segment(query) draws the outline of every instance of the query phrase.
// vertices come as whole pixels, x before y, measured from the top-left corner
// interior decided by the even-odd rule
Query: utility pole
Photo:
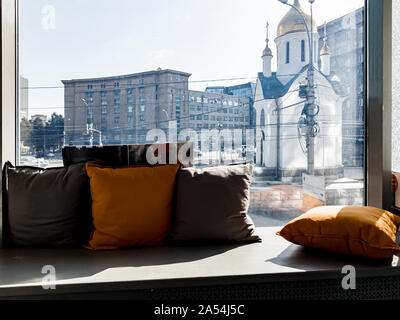
[[[307,129],[306,134],[307,163],[307,173],[314,176],[314,168],[315,138],[320,128],[315,120],[315,118],[318,113],[315,98],[314,69],[314,57],[313,50],[314,46],[313,41],[313,13],[312,6],[315,0],[308,0],[310,4],[311,18],[311,32],[308,26],[306,18],[300,9],[295,5],[288,3],[288,0],[277,0],[291,7],[301,16],[307,32],[309,47],[309,64],[307,74],[307,84],[306,101],[302,114],[306,116],[306,125]],[[297,1],[294,2],[298,5]]]

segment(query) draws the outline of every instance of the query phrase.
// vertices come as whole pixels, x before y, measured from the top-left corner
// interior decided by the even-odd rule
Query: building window
[[[131,113],[133,112],[133,107],[132,106],[128,106],[128,112]]]
[[[141,105],[140,108],[140,109],[141,112],[145,112],[146,108],[146,106],[145,105]]]
[[[119,82],[115,82],[114,85],[114,87],[119,87],[120,83],[119,85]]]
[[[133,93],[133,88],[128,88],[127,90],[127,94],[130,95]]]
[[[88,109],[87,112],[88,115],[93,115],[93,109]]]
[[[120,123],[120,118],[121,117],[117,116],[115,117],[114,118],[114,123],[116,124]]]
[[[286,42],[286,64],[289,64],[290,62],[290,43],[288,42]]]
[[[94,104],[92,100],[88,100],[90,101],[86,101],[88,107],[89,106],[93,106],[93,104]]]
[[[127,100],[128,105],[129,103],[133,103],[133,98],[132,97],[128,97]]]
[[[93,92],[87,92],[86,95],[87,98],[93,98]]]
[[[93,89],[93,85],[91,84],[90,84],[86,87],[88,87],[88,91],[89,90]]]
[[[107,114],[107,108],[102,108],[101,113],[101,114],[105,115],[103,114]]]
[[[102,83],[104,84],[101,84],[101,88],[106,88],[106,84]]]
[[[101,105],[104,105],[102,106],[107,105],[107,100],[101,100]]]
[[[127,120],[128,122],[132,122],[133,118],[133,116],[132,115],[128,115]]]
[[[114,103],[115,105],[119,105],[120,103],[120,98],[116,98],[115,100],[114,98]]]
[[[140,87],[139,90],[140,93],[145,93],[145,87]]]
[[[101,97],[105,97],[107,95],[107,91],[101,91]]]
[[[120,108],[119,107],[115,107],[114,110],[114,114],[120,114]]]
[[[144,121],[145,120],[144,115],[140,115],[139,118],[140,121]]]
[[[120,96],[120,90],[118,89],[119,90],[114,90],[114,95],[116,96]]]
[[[101,118],[101,123],[104,123],[102,124],[107,123],[107,119],[104,117]]]
[[[305,62],[305,40],[301,40],[301,61],[304,62]]]

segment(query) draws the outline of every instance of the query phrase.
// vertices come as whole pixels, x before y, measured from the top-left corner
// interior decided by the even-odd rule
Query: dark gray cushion
[[[261,241],[254,231],[254,225],[247,213],[250,197],[250,188],[253,163],[203,168],[183,168],[178,171],[176,186],[176,202],[175,215],[172,228],[172,239],[176,242],[194,241],[199,242],[213,242],[217,241],[232,242]]]
[[[13,167],[10,163],[6,163],[3,173],[5,192],[3,199],[5,203],[4,218],[5,246],[39,246],[44,247],[77,246],[87,242],[92,229],[91,218],[91,202],[89,178],[86,173],[85,164],[78,164],[65,167],[44,169],[32,167]]]

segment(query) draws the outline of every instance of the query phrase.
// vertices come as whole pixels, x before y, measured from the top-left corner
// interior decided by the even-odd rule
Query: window
[[[253,161],[260,171],[269,173],[256,178],[251,190],[251,205],[249,212],[258,225],[283,225],[288,216],[286,212],[300,214],[309,206],[324,204],[364,204],[364,121],[365,95],[369,93],[364,87],[364,65],[370,61],[364,58],[364,29],[363,0],[336,0],[334,6],[340,8],[340,14],[335,14],[330,1],[315,1],[316,36],[311,44],[315,60],[319,62],[325,21],[331,62],[332,76],[322,76],[319,63],[315,64],[314,86],[316,99],[322,111],[314,117],[316,123],[314,127],[306,122],[299,85],[307,85],[307,70],[302,70],[310,54],[305,33],[294,30],[278,36],[279,23],[291,8],[280,1],[266,1],[269,10],[265,11],[266,0],[238,1],[232,6],[230,0],[221,0],[221,5],[213,8],[218,19],[207,19],[207,29],[196,23],[185,23],[177,18],[181,8],[173,1],[167,4],[171,10],[153,10],[162,5],[162,0],[146,1],[117,1],[106,9],[101,5],[94,9],[82,0],[82,10],[76,10],[76,6],[67,1],[48,1],[58,6],[56,30],[42,30],[39,19],[43,1],[19,0],[21,13],[18,25],[19,53],[17,59],[19,90],[18,94],[20,125],[17,145],[19,149],[17,164],[34,164],[33,159],[39,159],[50,153],[58,154],[54,159],[47,159],[50,166],[62,165],[61,154],[63,145],[87,145],[92,142],[85,132],[86,123],[94,123],[94,128],[108,128],[110,132],[103,135],[103,144],[130,143],[148,143],[145,139],[148,131],[155,128],[164,130],[169,140],[168,124],[176,119],[178,137],[186,128],[210,128],[225,129],[233,135],[232,127],[242,130],[241,139],[231,144],[232,152],[224,152],[210,163],[204,163],[196,156],[193,163],[198,166],[217,165],[224,163]],[[272,63],[276,85],[262,78],[262,61],[260,55],[265,38],[265,22],[269,20],[269,45],[275,53]],[[238,47],[237,34],[261,35],[248,49],[248,59],[238,59],[233,53]],[[153,20],[174,22],[174,28],[159,28],[157,37],[168,40],[168,50],[153,51],[157,46],[151,26]],[[182,50],[182,38],[173,33],[182,29],[189,34],[203,34],[196,38],[196,46],[188,45]],[[200,17],[209,17],[210,5],[199,6],[187,0],[183,5]],[[215,38],[215,29],[223,33],[218,50],[212,50],[209,41]],[[104,36],[87,38],[88,20],[96,22],[96,33]],[[316,179],[302,180],[310,172],[317,176],[318,186],[323,186],[318,194],[307,182],[313,183]],[[244,13],[240,24],[221,24],[225,17],[237,18],[237,11]],[[34,130],[39,124],[48,127],[45,139]],[[314,130],[313,150],[308,142],[308,129]],[[304,12],[309,12],[309,1],[298,1]],[[120,125],[119,140],[113,140],[115,125]],[[393,125],[396,137],[400,135],[400,125]],[[343,183],[343,178],[356,188],[350,190]],[[202,59],[191,59],[199,56],[198,48],[210,48],[201,52]],[[394,140],[394,154],[400,154],[400,149]],[[400,89],[393,90],[393,101],[400,101],[396,94]],[[67,33],[65,21],[74,21]],[[306,159],[314,149],[314,161]],[[155,70],[159,64],[165,68],[160,73]],[[66,45],[69,50],[52,50]],[[134,18],[138,11],[142,13],[141,19]],[[111,29],[115,31],[112,37],[107,36]],[[277,199],[274,203],[260,199]],[[99,142],[95,133],[94,142]],[[260,16],[253,12],[263,12]],[[400,29],[393,34],[400,34]]]
[[[290,62],[290,43],[288,42],[286,42],[286,64],[289,64]]]

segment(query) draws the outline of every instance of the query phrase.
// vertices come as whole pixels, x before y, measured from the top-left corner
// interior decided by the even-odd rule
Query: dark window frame
[[[365,34],[364,41],[364,55],[365,59],[364,70],[364,82],[365,146],[365,204],[392,210],[391,175],[392,170],[391,163],[392,116],[391,112],[392,70],[392,0],[366,0],[364,14],[364,30]],[[2,115],[0,119],[1,134],[0,145],[0,154],[2,165],[7,161],[15,163],[19,156],[19,151],[16,143],[19,138],[19,127],[17,122],[19,118],[18,101],[19,73],[18,62],[18,0],[2,0],[1,5],[2,16],[1,25],[2,36],[1,71],[2,75],[1,92],[1,109]]]

